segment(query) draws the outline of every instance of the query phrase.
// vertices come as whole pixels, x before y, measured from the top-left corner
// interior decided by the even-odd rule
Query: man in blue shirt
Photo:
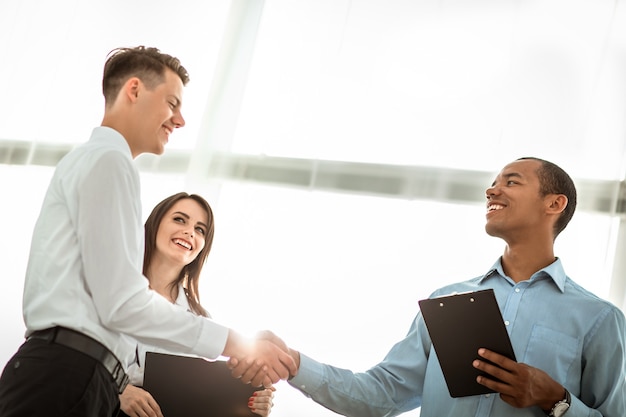
[[[549,162],[535,158],[523,158],[506,165],[487,190],[486,232],[507,242],[504,253],[485,275],[439,289],[432,296],[492,288],[495,293],[519,363],[482,348],[477,354],[487,361],[477,360],[472,364],[488,375],[477,379],[479,383],[499,393],[456,398],[450,396],[422,316],[418,313],[406,337],[395,345],[381,362],[365,372],[358,373],[320,363],[294,350],[290,352],[300,369],[289,383],[320,404],[338,413],[349,416],[394,416],[421,406],[421,417],[444,417],[591,416],[626,417],[626,328],[624,315],[617,307],[595,296],[572,281],[565,273],[560,259],[554,256],[553,244],[556,237],[566,226],[575,211],[576,191],[572,180],[561,168]],[[234,375],[239,373],[236,361],[232,361]]]

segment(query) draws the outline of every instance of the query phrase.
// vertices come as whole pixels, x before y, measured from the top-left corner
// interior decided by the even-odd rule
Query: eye
[[[201,227],[199,227],[199,226],[195,228],[196,232],[202,235],[205,235],[206,233],[205,229]]]
[[[176,222],[184,224],[185,223],[185,219],[184,218],[180,216],[177,216],[173,218],[173,221]]]
[[[518,182],[513,180],[508,180],[507,183],[507,185],[514,185],[518,184]]]

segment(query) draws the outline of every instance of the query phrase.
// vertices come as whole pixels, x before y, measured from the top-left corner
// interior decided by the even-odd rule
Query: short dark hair
[[[187,290],[187,298],[191,309],[195,314],[208,317],[208,313],[200,304],[198,283],[201,271],[211,249],[214,233],[214,219],[212,210],[208,202],[201,196],[184,192],[180,192],[166,198],[156,205],[147,219],[145,223],[145,246],[144,253],[143,274],[146,275],[149,266],[156,249],[156,238],[161,221],[168,211],[179,201],[185,199],[190,199],[196,201],[205,211],[208,217],[206,234],[205,235],[205,246],[195,259],[182,269],[176,281],[172,283],[171,290],[181,284],[185,285]]]
[[[575,185],[571,178],[562,168],[551,162],[535,157],[524,157],[517,160],[535,160],[541,163],[540,167],[537,172],[540,183],[540,192],[542,196],[550,194],[562,194],[566,196],[568,200],[567,206],[561,214],[554,227],[554,238],[556,238],[565,228],[573,216],[577,203],[577,193]]]
[[[123,84],[131,77],[135,76],[142,80],[148,87],[152,89],[164,81],[165,73],[166,69],[170,69],[177,74],[185,86],[189,81],[189,76],[186,69],[181,64],[179,59],[167,54],[161,53],[157,48],[151,47],[138,46],[131,48],[117,48],[110,52],[104,66],[102,85],[102,89],[106,104],[114,102]]]

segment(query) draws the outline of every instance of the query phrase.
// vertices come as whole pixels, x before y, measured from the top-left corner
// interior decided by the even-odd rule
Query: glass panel
[[[3,197],[3,204],[0,204],[0,227],[4,238],[0,240],[0,252],[2,261],[0,272],[3,278],[3,288],[0,292],[0,315],[2,319],[2,336],[0,340],[0,368],[5,364],[23,342],[25,329],[22,317],[22,299],[24,280],[32,235],[32,231],[36,222],[46,190],[54,169],[46,167],[0,165],[0,193]]]
[[[102,0],[85,2],[69,0],[39,1],[10,2],[0,15],[0,55],[4,57],[0,72],[2,83],[2,99],[0,103],[0,139],[73,143],[86,141],[93,127],[101,123],[104,104],[101,91],[102,68],[108,53],[116,47],[142,45],[158,47],[162,51],[178,57],[189,72],[191,80],[185,92],[183,112],[188,125],[172,137],[169,147],[194,148],[199,134],[200,119],[205,106],[230,2],[182,0],[173,4],[164,0],[139,0],[130,2],[119,0]]]
[[[267,1],[233,149],[237,152],[311,158],[417,165],[429,165],[498,171],[504,161],[530,155],[542,157],[566,166],[573,176],[613,178],[624,174],[624,118],[626,89],[624,60],[626,13],[616,9],[611,1],[493,2],[465,2],[355,1],[319,0],[293,3],[288,0]]]

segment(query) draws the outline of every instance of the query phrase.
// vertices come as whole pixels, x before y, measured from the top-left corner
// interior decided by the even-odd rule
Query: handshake
[[[300,362],[299,352],[291,349],[280,338],[270,331],[260,331],[254,339],[246,339],[232,330],[230,331],[223,355],[229,357],[228,363],[232,376],[239,379],[244,383],[254,386],[263,386],[267,388],[281,380],[285,380],[297,374]]]

